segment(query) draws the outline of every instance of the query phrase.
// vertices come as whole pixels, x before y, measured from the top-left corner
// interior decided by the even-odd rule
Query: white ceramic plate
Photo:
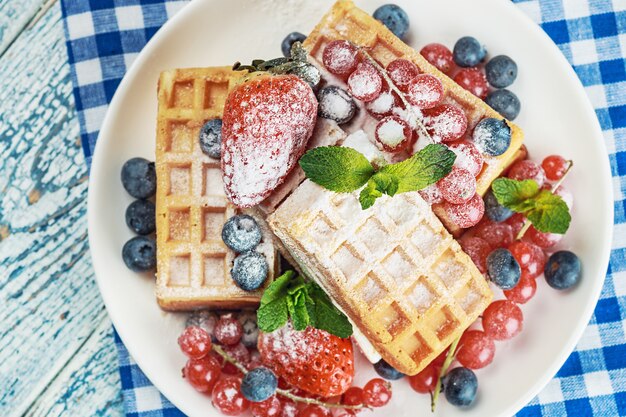
[[[450,0],[395,0],[411,15],[411,44],[417,48],[431,42],[441,42],[450,46],[462,35],[473,35],[486,44],[492,56],[506,52],[519,64],[519,76],[512,89],[521,99],[523,110],[516,122],[526,131],[526,142],[532,157],[538,160],[551,153],[559,153],[575,160],[575,168],[566,183],[576,197],[572,227],[562,245],[581,256],[584,267],[584,278],[576,290],[562,294],[550,288],[540,278],[537,296],[524,307],[524,331],[512,341],[497,344],[496,358],[490,366],[477,372],[479,380],[479,398],[470,410],[458,410],[441,401],[436,416],[506,416],[514,413],[532,399],[557,371],[574,347],[589,319],[601,289],[607,268],[612,230],[613,211],[610,170],[602,136],[593,110],[577,77],[559,51],[542,30],[526,17],[511,2],[498,0],[476,0],[469,2]],[[122,339],[141,368],[166,397],[190,417],[220,415],[211,407],[209,398],[197,393],[179,375],[185,360],[175,343],[186,316],[162,312],[156,304],[152,278],[127,271],[120,254],[122,246],[132,235],[125,225],[124,212],[131,199],[121,186],[119,173],[124,161],[138,155],[154,160],[155,151],[156,83],[160,70],[178,67],[221,65],[280,55],[280,43],[285,34],[295,30],[307,33],[332,4],[332,0],[196,0],[187,6],[160,30],[138,57],[117,91],[102,129],[91,168],[89,196],[89,235],[94,267],[105,304]],[[429,415],[429,396],[416,394],[403,381],[395,384],[392,402],[374,415],[414,416],[417,410]],[[382,4],[382,0],[364,0],[356,2],[369,13]],[[361,385],[372,375],[370,371],[357,374],[356,383]]]

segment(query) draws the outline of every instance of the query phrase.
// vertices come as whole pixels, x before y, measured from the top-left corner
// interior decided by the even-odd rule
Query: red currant
[[[556,181],[562,178],[564,174],[567,169],[569,163],[562,157],[558,155],[550,155],[543,160],[541,165],[545,173],[547,179],[551,181]]]
[[[443,203],[444,210],[451,221],[460,228],[468,228],[477,224],[482,218],[484,214],[484,203],[482,198],[476,193],[468,202],[457,205],[447,202]]]
[[[366,102],[376,99],[381,93],[383,85],[381,76],[376,68],[371,63],[363,62],[358,64],[356,69],[349,77],[347,83],[351,94],[357,99]]]
[[[526,220],[524,216],[523,215],[519,213],[515,213],[515,214],[505,221],[505,223],[511,226],[514,236],[516,236],[520,232],[524,225]]]
[[[369,112],[373,116],[378,119],[388,116],[391,116],[393,112],[393,109],[401,106],[401,101],[398,95],[394,92],[390,90],[385,90],[375,99],[367,103],[366,102],[366,107]]]
[[[298,413],[298,417],[332,417],[331,412],[327,408],[317,405],[309,404]]]
[[[409,383],[413,390],[419,393],[426,393],[433,392],[435,388],[439,373],[439,367],[432,363],[425,368],[417,374],[412,376],[408,376]]]
[[[465,252],[472,260],[479,270],[483,274],[487,272],[486,263],[487,256],[491,253],[492,250],[488,242],[478,237],[470,237],[468,238],[464,238],[459,241],[461,246]]]
[[[344,409],[342,409],[336,413],[335,416],[336,417],[356,417],[356,412],[352,410]]]
[[[212,345],[210,335],[202,328],[195,326],[190,326],[186,328],[178,339],[178,343],[181,350],[187,357],[194,359],[198,359],[206,356],[211,350]]]
[[[374,378],[365,384],[363,388],[363,399],[365,404],[374,407],[381,407],[387,404],[390,400],[392,395],[390,383],[380,378]]]
[[[218,381],[215,385],[212,391],[212,402],[214,407],[227,416],[236,416],[247,410],[249,406],[249,402],[243,395],[240,390],[241,380],[237,378],[226,378]]]
[[[443,85],[439,79],[429,74],[421,74],[414,77],[410,82],[408,86],[406,97],[409,102],[421,109],[430,109],[438,105],[443,98],[444,90]]]
[[[424,200],[430,205],[440,203],[442,203],[444,200],[439,189],[436,184],[432,184],[427,187],[419,191],[419,193]]]
[[[493,249],[500,248],[507,248],[513,241],[513,230],[511,226],[505,223],[496,223],[486,222],[479,226],[476,231],[476,236],[481,238],[488,242]]]
[[[506,340],[511,338],[520,333],[523,327],[523,315],[521,309],[511,301],[507,300],[498,300],[491,303],[483,313],[482,323],[485,333],[496,340]]]
[[[376,140],[386,152],[398,152],[404,149],[410,143],[412,136],[412,130],[406,122],[397,116],[388,116],[379,121],[375,129],[375,136]]]
[[[242,326],[239,321],[235,318],[230,316],[224,315],[218,321],[215,328],[215,336],[218,342],[224,345],[233,345],[237,344],[240,340],[243,334],[243,330]]]
[[[252,402],[250,408],[253,417],[278,417],[282,415],[282,404],[280,400],[274,395],[269,398],[263,401],[259,402]]]
[[[430,363],[436,367],[441,368],[443,365],[447,357],[449,349],[447,348],[440,354]]]
[[[363,404],[363,392],[362,388],[358,387],[350,387],[343,395],[342,404],[349,405],[358,405]]]
[[[358,52],[357,48],[347,41],[343,40],[336,40],[329,43],[324,49],[322,59],[324,65],[329,72],[344,78],[351,74],[356,69],[358,62]]]
[[[470,172],[462,168],[453,167],[451,172],[448,175],[437,182],[437,186],[445,200],[453,204],[460,204],[465,203],[471,199],[476,193],[476,179]]]
[[[511,252],[519,264],[523,272],[527,273],[530,278],[535,278],[542,274],[546,263],[546,256],[542,249],[536,245],[532,243],[521,241],[515,241],[508,248]]]
[[[183,370],[183,375],[196,390],[203,393],[210,392],[219,378],[221,373],[219,362],[213,357],[210,355],[200,359],[189,359],[186,364]]]
[[[244,366],[248,366],[250,362],[250,354],[248,350],[242,343],[239,343],[235,345],[223,346],[224,350],[239,363]],[[233,364],[229,362],[225,362],[223,366],[223,373],[231,375],[235,375],[242,376],[240,370]]]
[[[468,171],[475,177],[481,172],[484,162],[483,156],[473,143],[468,141],[458,141],[450,144],[449,147],[456,155],[455,166],[466,169]]]
[[[525,236],[528,236],[533,243],[540,247],[545,249],[550,248],[554,246],[561,240],[563,236],[562,234],[546,233],[537,231],[532,225]]]
[[[423,112],[424,118],[423,122],[429,133],[436,142],[451,142],[460,139],[466,132],[468,124],[466,115],[459,107],[447,104],[443,104]]]
[[[395,85],[402,91],[406,91],[412,79],[416,77],[420,72],[418,67],[411,61],[404,59],[396,59],[388,64],[386,69],[389,76]]]
[[[487,80],[485,74],[480,70],[476,68],[463,68],[454,76],[454,81],[466,90],[470,92],[481,99],[485,99],[489,90]]]
[[[469,330],[464,333],[459,342],[459,347],[457,352],[456,359],[464,366],[471,369],[480,369],[490,364],[493,360],[495,353],[495,344],[491,338],[482,331],[478,330]]]
[[[536,292],[537,286],[536,280],[533,278],[528,276],[527,273],[522,273],[520,280],[516,286],[513,289],[504,291],[504,294],[507,299],[518,304],[524,304],[528,301],[534,296]]]
[[[425,46],[421,49],[420,54],[431,64],[444,73],[449,75],[454,67],[454,61],[452,52],[445,46],[439,43],[432,43]]]
[[[292,400],[282,397],[280,398],[282,411],[281,417],[296,417],[298,413],[298,408],[295,402]]]
[[[510,169],[507,175],[510,178],[517,180],[524,180],[528,179],[535,180],[540,188],[542,186],[545,180],[545,174],[542,167],[536,163],[530,160],[523,160],[515,163]]]

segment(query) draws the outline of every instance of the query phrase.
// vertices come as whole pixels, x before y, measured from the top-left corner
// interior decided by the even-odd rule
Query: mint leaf
[[[314,327],[324,330],[341,338],[345,338],[350,337],[353,333],[353,329],[351,324],[345,315],[334,306],[326,293],[315,282],[308,282],[307,287],[308,293],[315,302],[310,309],[314,312],[315,322]]]
[[[359,196],[359,201],[363,210],[365,210],[369,208],[375,203],[376,199],[382,196],[382,192],[377,189],[377,185],[374,181],[370,180],[365,188],[364,187]]]
[[[321,186],[332,191],[339,192],[351,192],[356,190],[363,186],[374,173],[374,169],[368,160],[360,153],[352,148],[332,146],[330,147],[319,147],[312,149],[307,152],[300,158],[299,163],[304,171],[307,178]]]
[[[398,189],[398,179],[393,175],[383,172],[378,172],[369,179],[366,187],[361,192],[359,198],[361,205],[364,210],[370,207],[374,204],[375,200],[384,194],[391,196],[395,195]]]
[[[301,288],[297,293],[290,297],[288,297],[292,299],[293,310],[290,314],[294,329],[300,331],[305,330],[308,325],[309,325],[310,319],[306,305],[306,290]]]
[[[411,157],[401,162],[395,164],[387,165],[381,168],[379,172],[390,174],[397,178],[398,186],[396,193],[400,193],[420,190],[434,183],[449,174],[456,158],[456,154],[444,145],[438,144],[429,144]]]
[[[532,180],[524,180],[520,181],[507,178],[497,178],[492,185],[492,191],[498,202],[502,205],[516,212],[524,212],[530,209],[532,205],[528,200],[536,196],[539,192],[539,187],[536,181]]]
[[[534,199],[534,207],[527,212],[526,215],[536,229],[541,232],[550,233],[564,234],[568,229],[571,221],[571,217],[568,206],[560,196],[553,194],[549,191],[543,189]]]
[[[287,301],[289,283],[295,274],[293,271],[287,271],[268,286],[261,299],[260,307],[257,312],[257,318],[259,329],[265,332],[271,332],[285,325],[289,316],[289,309]]]

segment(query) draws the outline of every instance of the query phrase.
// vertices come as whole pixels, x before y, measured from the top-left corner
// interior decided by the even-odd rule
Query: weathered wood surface
[[[123,416],[115,349],[108,320],[95,283],[88,251],[86,213],[87,173],[78,139],[78,123],[74,107],[59,4],[55,4],[31,28],[26,29],[44,1],[0,0],[0,416]]]

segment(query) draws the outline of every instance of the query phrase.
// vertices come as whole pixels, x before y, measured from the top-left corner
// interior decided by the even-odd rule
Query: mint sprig
[[[257,318],[259,329],[265,332],[272,332],[284,326],[290,317],[295,330],[301,331],[310,326],[323,330],[342,338],[346,338],[352,335],[353,331],[352,326],[345,315],[334,306],[326,293],[314,282],[305,280],[291,271],[287,271],[268,286],[261,299],[261,305],[257,312]]]
[[[494,195],[499,203],[513,211],[519,213],[524,214],[536,229],[541,232],[548,233],[564,234],[568,229],[571,221],[571,217],[568,206],[561,197],[547,190],[541,190],[535,180],[526,180],[520,181],[507,178],[499,178],[492,183],[492,190]]]
[[[352,192],[368,184],[360,193],[359,200],[363,209],[367,209],[373,205],[376,199],[384,194],[392,196],[398,193],[420,190],[436,182],[450,173],[456,157],[455,153],[442,144],[429,144],[411,157],[402,162],[383,166],[377,172],[364,155],[351,148],[334,146],[314,148],[306,153],[299,162],[307,178],[327,189],[337,192]]]

